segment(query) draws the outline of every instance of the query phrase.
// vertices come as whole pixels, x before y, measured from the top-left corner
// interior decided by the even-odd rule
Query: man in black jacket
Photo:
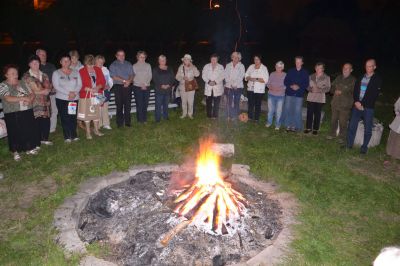
[[[382,79],[375,72],[376,66],[376,62],[373,58],[366,61],[365,67],[366,73],[356,81],[354,89],[354,104],[348,130],[347,141],[347,148],[352,148],[357,130],[359,121],[363,118],[364,126],[364,140],[360,151],[362,154],[366,154],[368,150],[368,145],[372,135],[373,120],[375,103],[380,92],[382,84]]]

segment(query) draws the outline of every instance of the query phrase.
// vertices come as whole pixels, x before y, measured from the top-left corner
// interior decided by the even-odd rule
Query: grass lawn
[[[125,171],[131,166],[139,164],[153,164],[166,162],[181,163],[187,155],[192,155],[200,136],[210,133],[215,134],[220,142],[234,142],[236,151],[234,162],[250,165],[252,172],[263,179],[277,182],[283,191],[289,191],[297,197],[301,207],[298,218],[300,223],[295,229],[296,240],[292,244],[294,252],[287,260],[287,265],[369,265],[383,246],[400,244],[400,162],[388,158],[384,152],[388,129],[384,134],[383,143],[365,156],[359,155],[358,150],[344,151],[333,141],[325,140],[328,122],[323,123],[320,136],[305,136],[301,134],[289,134],[265,128],[263,124],[228,124],[222,120],[211,121],[204,118],[204,108],[198,103],[198,114],[194,120],[180,120],[177,112],[171,111],[170,121],[154,125],[152,112],[151,122],[142,126],[134,123],[132,128],[116,129],[106,132],[106,136],[89,141],[82,139],[79,143],[64,144],[60,127],[52,137],[56,144],[51,147],[44,147],[37,157],[24,157],[21,163],[13,162],[5,140],[0,140],[0,170],[6,177],[0,181],[0,265],[76,265],[79,261],[78,257],[64,258],[63,252],[54,242],[55,231],[52,227],[53,211],[63,202],[64,198],[73,194],[81,182],[90,177],[108,174],[113,171]],[[393,105],[379,105],[377,117],[384,117],[385,126],[391,119],[390,111]],[[93,253],[102,254],[102,249],[95,245],[90,248]],[[383,164],[388,159],[390,164]]]

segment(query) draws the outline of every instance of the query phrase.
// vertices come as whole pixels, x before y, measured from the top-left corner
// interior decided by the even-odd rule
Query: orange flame
[[[231,184],[225,181],[221,174],[219,167],[220,163],[219,157],[212,149],[213,142],[211,138],[201,141],[197,160],[195,180],[192,185],[178,196],[175,201],[176,205],[175,212],[182,216],[188,217],[194,224],[202,227],[206,230],[215,234],[225,234],[229,232],[233,223],[242,216],[245,209],[245,199],[242,194],[232,188]]]

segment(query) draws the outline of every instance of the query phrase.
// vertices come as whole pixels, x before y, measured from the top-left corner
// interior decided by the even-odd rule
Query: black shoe
[[[318,131],[317,130],[313,130],[312,133],[314,135],[318,135]]]
[[[360,154],[364,155],[367,154],[367,150],[363,149],[361,149],[360,152]]]
[[[304,132],[304,134],[307,134],[311,132],[311,130],[309,129],[305,129]]]
[[[131,124],[125,124],[126,127],[131,127]]]

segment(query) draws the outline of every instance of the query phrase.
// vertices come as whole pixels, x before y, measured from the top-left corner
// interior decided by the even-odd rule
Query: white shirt
[[[106,87],[107,89],[111,89],[113,86],[113,79],[111,77],[109,70],[108,71],[107,67],[104,66],[101,68],[106,81],[107,86]]]
[[[225,80],[226,84],[225,87],[230,88],[234,87],[237,88],[244,88],[244,84],[243,81],[245,74],[245,69],[244,65],[240,62],[234,67],[232,62],[226,65],[225,72]]]
[[[250,65],[246,72],[245,76],[246,80],[248,78],[260,78],[264,80],[264,83],[259,82],[255,81],[248,81],[248,85],[247,90],[250,91],[254,91],[254,93],[265,93],[265,88],[269,78],[269,75],[268,70],[266,66],[262,64],[261,65],[258,69],[256,69],[254,64]]]
[[[213,68],[211,63],[205,65],[202,72],[202,77],[205,83],[205,90],[204,95],[209,96],[213,95],[214,97],[219,96],[221,96],[224,92],[223,82],[224,78],[224,69],[222,65],[218,64],[216,65],[214,69]],[[215,81],[216,85],[211,86],[208,81]]]

